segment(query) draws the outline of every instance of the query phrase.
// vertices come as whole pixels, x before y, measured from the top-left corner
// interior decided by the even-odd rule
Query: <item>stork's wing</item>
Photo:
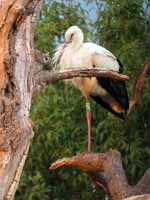
[[[117,100],[117,101],[125,111],[127,111],[129,107],[129,103],[128,96],[125,83],[124,81],[116,80],[110,78],[102,77],[97,77],[98,82],[112,97]]]
[[[103,56],[110,57],[115,60],[116,60],[116,58],[110,51],[105,48],[101,46],[91,42],[86,42],[88,43],[84,43],[83,46],[85,48],[86,48],[91,51],[92,54],[96,53],[94,54],[99,54]]]
[[[109,103],[99,96],[90,95],[90,97],[94,100],[99,104],[104,107],[104,108],[112,113],[118,117],[122,119],[125,119],[125,113],[123,112],[117,112],[113,109]]]
[[[109,70],[116,71],[118,72],[120,67],[116,57],[109,51],[103,47],[95,44],[93,43],[85,43],[84,42],[83,47],[87,49],[87,51],[90,53],[91,57],[92,65],[98,67],[103,70]]]

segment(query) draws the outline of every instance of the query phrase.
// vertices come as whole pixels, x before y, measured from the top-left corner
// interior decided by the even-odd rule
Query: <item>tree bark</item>
[[[148,194],[144,194],[146,195],[138,195],[134,196],[124,199],[125,200],[150,200],[150,195]]]
[[[33,136],[32,127],[29,118],[29,113],[31,102],[33,84],[31,77],[33,68],[31,67],[34,63],[34,45],[33,41],[34,33],[34,29],[36,24],[36,20],[43,3],[43,0],[0,0],[0,199],[6,197],[9,199],[13,199],[20,177],[21,173],[31,140]]]
[[[31,140],[33,136],[32,124],[29,118],[29,114],[32,96],[34,95],[36,90],[44,85],[63,78],[71,78],[75,76],[105,76],[126,80],[129,78],[124,75],[120,75],[114,72],[102,72],[94,70],[81,70],[70,73],[66,72],[60,73],[51,70],[43,71],[43,65],[47,65],[51,68],[52,66],[49,57],[34,48],[34,31],[37,19],[44,0],[0,0],[0,199],[8,198],[9,199],[13,199],[18,185],[21,174],[28,152]]]

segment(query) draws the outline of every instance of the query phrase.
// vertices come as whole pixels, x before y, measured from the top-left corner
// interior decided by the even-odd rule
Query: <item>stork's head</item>
[[[83,42],[84,38],[82,30],[78,27],[76,26],[72,26],[66,31],[65,36],[65,42],[68,46],[69,45],[73,48],[79,48]]]

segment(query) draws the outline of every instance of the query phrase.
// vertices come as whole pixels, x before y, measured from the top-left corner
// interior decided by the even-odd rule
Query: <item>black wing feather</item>
[[[115,112],[107,102],[103,101],[103,100],[100,96],[96,96],[90,95],[90,97],[103,107],[108,110],[115,115],[121,119],[125,119],[125,117],[124,113],[119,113]]]
[[[100,85],[117,101],[125,111],[127,111],[129,107],[129,103],[128,96],[127,92],[126,87],[125,81],[119,80],[115,80],[111,78],[101,77],[97,77],[97,80]],[[120,61],[118,61],[119,65],[120,65],[120,69],[119,72],[121,73],[123,71],[123,67]]]
[[[119,69],[119,73],[123,73],[123,66],[119,59],[117,59],[117,61],[120,67]]]

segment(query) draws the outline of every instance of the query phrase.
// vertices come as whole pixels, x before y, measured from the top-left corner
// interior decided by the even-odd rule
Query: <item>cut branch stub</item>
[[[103,171],[114,163],[115,163],[116,160],[121,159],[120,154],[118,151],[114,150],[109,150],[108,152],[104,153],[82,152],[84,153],[82,153],[77,155],[69,158],[65,158],[58,160],[51,165],[50,168],[52,170],[53,170],[65,165],[71,165],[77,167],[83,171],[88,173],[95,172]],[[117,165],[117,164],[118,163],[114,164]]]
[[[57,161],[50,166],[50,169],[53,170],[65,165],[67,166],[70,165],[75,166],[81,169],[82,171],[89,172],[101,171],[103,168],[102,164],[106,158],[105,154],[99,154],[101,155],[94,153],[82,153],[75,156],[68,158],[64,158]]]
[[[63,166],[74,166],[87,173],[98,188],[102,188],[107,194],[109,194],[112,200],[122,200],[122,199],[136,195],[145,194],[150,194],[150,186],[149,188],[150,183],[149,174],[150,176],[149,170],[147,171],[141,180],[138,184],[134,186],[130,186],[127,181],[124,170],[122,165],[122,161],[121,156],[119,152],[115,150],[110,150],[104,153],[85,153],[85,152],[72,157],[60,159],[53,163],[50,167],[51,170],[53,170]]]

